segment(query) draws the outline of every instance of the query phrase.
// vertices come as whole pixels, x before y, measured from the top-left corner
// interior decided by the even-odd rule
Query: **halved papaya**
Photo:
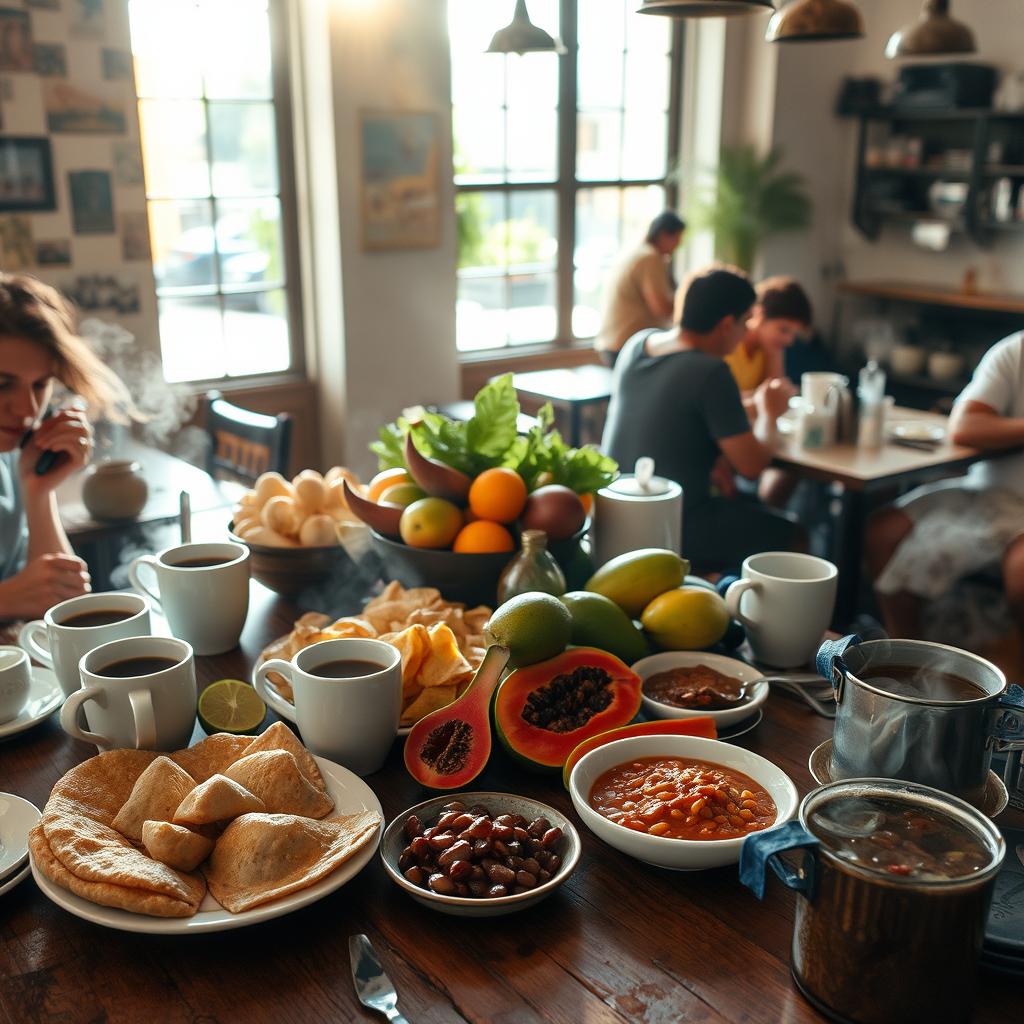
[[[682,719],[662,719],[646,722],[638,722],[604,732],[581,742],[569,755],[563,767],[563,785],[569,790],[569,778],[575,764],[586,754],[606,744],[622,738],[647,735],[688,735],[717,740],[717,728],[714,720],[709,714]]]
[[[615,656],[593,648],[582,647],[571,649],[553,658],[516,670],[501,683],[495,699],[494,714],[496,729],[501,742],[516,758],[531,767],[557,769],[583,740],[626,724],[637,714],[641,704],[641,679]]]

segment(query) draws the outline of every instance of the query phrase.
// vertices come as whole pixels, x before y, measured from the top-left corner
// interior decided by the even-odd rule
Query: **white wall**
[[[375,465],[366,447],[383,423],[395,417],[405,406],[450,401],[458,395],[458,368],[455,341],[455,275],[456,247],[451,149],[450,76],[445,3],[440,0],[309,0],[304,11],[306,94],[311,102],[306,130],[312,150],[309,174],[313,249],[318,288],[316,333],[324,464],[340,460],[366,474]],[[442,226],[440,247],[424,250],[369,252],[363,250],[360,209],[359,111],[366,108],[437,112],[441,142],[440,169]],[[330,102],[316,92],[326,74],[330,74]],[[333,150],[333,175],[328,160]]]

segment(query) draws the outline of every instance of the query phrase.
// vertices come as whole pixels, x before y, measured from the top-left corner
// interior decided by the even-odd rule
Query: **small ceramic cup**
[[[29,658],[21,648],[4,644],[0,649],[0,724],[16,718],[27,702],[31,680],[31,670]]]
[[[298,725],[303,741],[312,752],[336,762],[361,776],[372,774],[382,766],[396,737],[401,711],[402,679],[401,656],[397,648],[375,639],[351,638],[324,641],[302,649],[290,662],[274,658],[259,666],[254,674],[254,687],[264,700],[280,714]],[[319,667],[344,659],[370,663],[376,669],[364,675],[334,678],[316,674]],[[275,671],[289,680],[294,694],[294,704],[285,700],[267,684],[267,674]]]

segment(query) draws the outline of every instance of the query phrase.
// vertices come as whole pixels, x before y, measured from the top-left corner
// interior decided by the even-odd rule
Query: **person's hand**
[[[92,429],[84,413],[77,409],[67,409],[59,411],[41,423],[21,453],[19,467],[22,490],[27,500],[51,492],[66,478],[86,465],[91,457],[93,445]],[[58,453],[54,465],[42,476],[35,474],[35,467],[41,455],[48,450]]]
[[[726,498],[734,498],[737,493],[735,474],[731,465],[725,456],[721,455],[713,466],[710,477],[711,484],[717,490],[719,495]]]
[[[89,573],[85,562],[77,556],[62,554],[44,554],[30,561],[22,571],[0,583],[0,617],[11,619],[39,618],[50,608],[62,601],[88,593],[91,589]]]
[[[795,392],[792,383],[782,378],[773,378],[763,382],[754,393],[754,403],[759,415],[775,420],[787,411],[790,399]]]

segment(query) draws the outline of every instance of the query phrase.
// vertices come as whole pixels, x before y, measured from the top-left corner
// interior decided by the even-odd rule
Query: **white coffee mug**
[[[61,725],[71,737],[95,744],[100,751],[121,748],[173,751],[187,747],[195,726],[197,694],[193,652],[189,644],[179,639],[159,637],[138,637],[111,641],[82,656],[80,667],[83,687],[68,698],[61,711]],[[148,672],[140,661],[137,671],[130,671],[130,663],[142,659],[160,659],[168,662],[166,666]],[[78,719],[79,708],[83,708],[89,730],[81,729]],[[108,674],[112,666],[120,666],[119,675]]]
[[[237,647],[247,617],[249,598],[249,548],[232,542],[182,544],[166,549],[155,556],[145,555],[135,559],[129,569],[129,581],[135,589],[145,594],[163,611],[173,635],[187,641],[198,655],[215,655]],[[143,570],[153,573],[158,590],[147,586],[141,579]],[[216,564],[195,564],[212,561]]]
[[[731,585],[725,595],[730,614],[743,624],[756,660],[777,668],[793,668],[813,663],[815,653],[831,621],[836,597],[838,570],[831,562],[808,554],[785,552],[764,552],[747,557],[742,566],[742,578]]]
[[[0,649],[0,724],[16,718],[27,702],[31,683],[31,668],[28,656],[23,649],[9,645],[2,645]]]
[[[121,638],[151,635],[150,605],[145,598],[133,593],[103,592],[84,595],[61,602],[48,610],[42,619],[26,623],[19,637],[19,643],[29,656],[54,671],[63,692],[66,697],[80,688],[79,662],[84,654],[104,643]],[[104,624],[80,626],[66,624],[82,616],[102,615],[103,612],[127,613],[125,618]],[[45,645],[40,642],[45,635]]]
[[[382,766],[396,737],[401,712],[402,682],[401,655],[395,647],[375,639],[352,638],[321,641],[298,652],[292,660],[272,659],[259,666],[254,673],[254,687],[267,703],[284,717],[298,725],[304,743],[314,753],[341,764],[360,776],[372,774]],[[327,678],[316,674],[316,668],[341,659],[371,662],[378,669],[366,675],[340,678]],[[294,705],[283,698],[267,684],[267,674],[275,671],[289,680],[294,694]]]

